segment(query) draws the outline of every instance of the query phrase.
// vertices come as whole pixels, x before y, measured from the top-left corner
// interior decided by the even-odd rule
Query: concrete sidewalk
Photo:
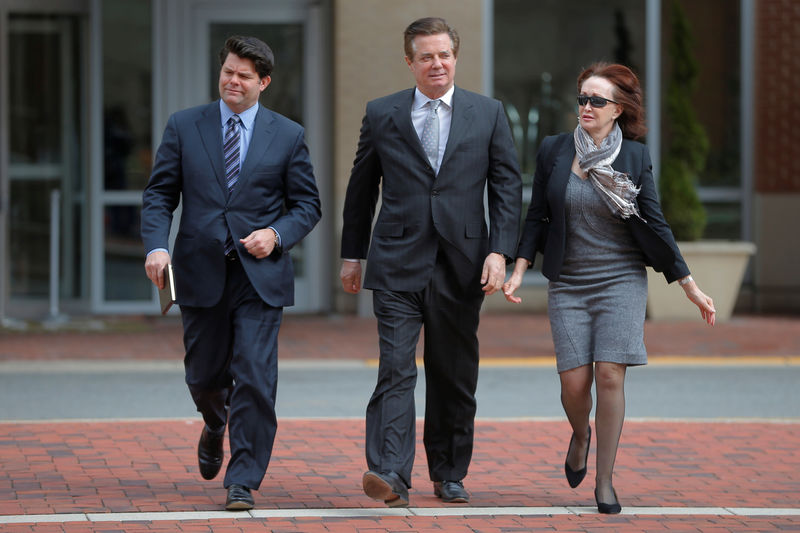
[[[0,361],[19,360],[98,359],[129,360],[183,360],[182,330],[179,318],[170,316],[109,319],[101,323],[94,321],[91,328],[83,327],[81,320],[58,331],[36,330],[24,332],[0,330]],[[737,316],[728,322],[709,327],[698,316],[697,320],[686,322],[645,322],[645,340],[650,356],[727,357],[775,357],[800,356],[800,317]],[[306,316],[286,314],[280,335],[280,359],[377,359],[377,330],[374,318],[361,318],[350,316]],[[546,315],[484,313],[479,330],[482,358],[510,358],[553,357],[549,323]]]

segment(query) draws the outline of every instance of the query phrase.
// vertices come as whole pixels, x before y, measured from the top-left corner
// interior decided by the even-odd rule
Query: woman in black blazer
[[[504,286],[504,294],[513,304],[521,301],[514,293],[538,252],[543,254],[542,272],[548,279],[548,308],[561,384],[561,401],[573,430],[565,463],[565,474],[571,487],[577,487],[585,477],[591,437],[589,418],[592,407],[591,387],[594,380],[597,391],[597,409],[595,419],[597,446],[595,499],[600,513],[619,513],[621,509],[611,479],[625,412],[624,383],[627,367],[647,363],[643,337],[647,293],[646,264],[663,273],[668,283],[677,280],[689,299],[698,306],[704,320],[713,325],[716,317],[712,299],[700,291],[679,251],[659,206],[648,149],[635,140],[646,133],[640,83],[633,72],[623,65],[597,63],[578,76],[578,126],[575,131],[545,138],[540,145],[531,199],[513,273]]]

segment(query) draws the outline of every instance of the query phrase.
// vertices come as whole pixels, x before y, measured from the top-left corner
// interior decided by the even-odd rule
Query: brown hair
[[[622,106],[623,111],[616,120],[622,131],[623,137],[630,139],[637,139],[645,135],[647,131],[643,102],[643,94],[640,83],[634,72],[624,65],[599,62],[591,65],[578,76],[577,83],[578,92],[580,93],[583,83],[589,78],[594,76],[603,78],[614,84],[613,99]]]
[[[454,57],[458,56],[460,40],[456,30],[450,26],[443,18],[435,17],[425,17],[417,20],[411,23],[404,32],[404,48],[405,54],[408,59],[413,60],[414,54],[413,39],[419,35],[431,35],[446,34],[450,37],[452,50]]]
[[[260,79],[270,75],[274,66],[274,56],[272,51],[268,45],[259,39],[251,36],[246,36],[234,35],[227,39],[224,46],[219,52],[220,65],[224,64],[229,53],[231,53],[243,59],[249,59],[253,61],[255,69]]]

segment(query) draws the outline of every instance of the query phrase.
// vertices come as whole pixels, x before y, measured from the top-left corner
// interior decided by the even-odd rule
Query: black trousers
[[[265,474],[271,456],[277,425],[275,406],[277,383],[277,341],[283,310],[268,305],[259,297],[239,262],[229,260],[227,264],[226,285],[220,302],[211,308],[181,306],[184,333],[186,382],[194,401],[206,424],[212,429],[223,429],[228,422],[230,456],[224,481],[225,488],[235,483],[257,490]]]
[[[419,292],[373,291],[373,305],[378,324],[380,355],[377,383],[366,410],[366,459],[370,470],[381,472],[395,471],[409,487],[415,452],[415,412],[414,391],[417,377],[416,350],[421,328],[424,327],[424,360],[426,385],[424,441],[429,473],[431,481],[460,480],[466,476],[472,455],[476,406],[475,393],[477,384],[479,359],[477,333],[483,295],[477,283],[465,290],[453,272],[454,262],[440,249],[433,275],[427,287]]]

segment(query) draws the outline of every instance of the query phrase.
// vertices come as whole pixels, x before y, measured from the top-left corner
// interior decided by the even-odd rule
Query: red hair
[[[601,77],[611,82],[614,87],[613,99],[622,106],[623,111],[616,120],[622,131],[623,137],[634,140],[644,136],[647,131],[643,102],[643,94],[640,83],[636,75],[625,65],[599,62],[591,65],[578,76],[577,83],[578,93],[580,93],[583,83],[590,77]]]

